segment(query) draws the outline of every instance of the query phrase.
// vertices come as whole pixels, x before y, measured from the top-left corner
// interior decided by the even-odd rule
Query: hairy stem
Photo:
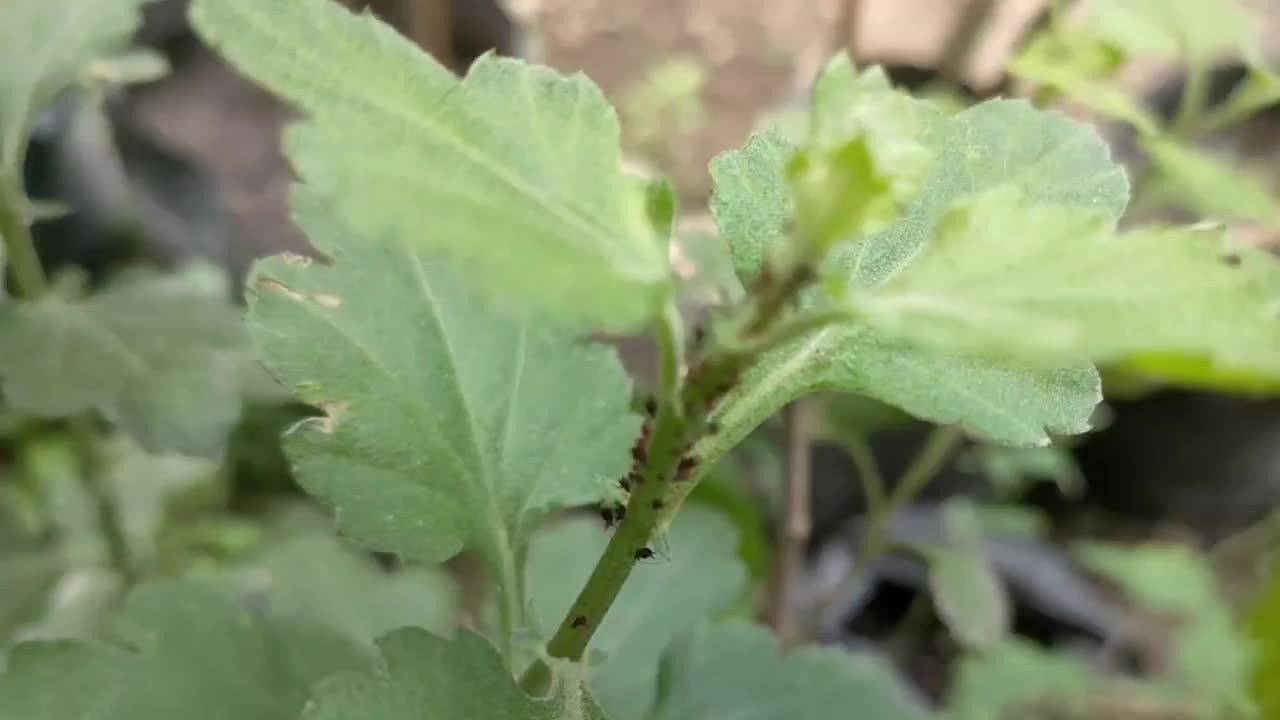
[[[93,500],[100,530],[107,544],[110,562],[128,581],[132,579],[132,566],[125,533],[115,505],[102,486],[102,476],[110,462],[102,451],[100,438],[92,416],[85,415],[68,419],[68,431],[76,449],[79,468],[78,474],[88,496]],[[21,209],[22,203],[16,192],[4,187],[0,178],[0,235],[17,297],[27,300],[38,299],[49,291],[49,282],[39,259],[34,240]]]
[[[813,433],[812,407],[802,399],[789,406],[785,412],[787,451],[786,497],[783,517],[779,529],[780,539],[770,589],[767,616],[768,623],[785,643],[791,637],[790,618],[793,591],[798,583],[798,576],[803,563],[805,548],[811,535],[812,521],[810,510],[811,496],[811,462],[810,447]]]

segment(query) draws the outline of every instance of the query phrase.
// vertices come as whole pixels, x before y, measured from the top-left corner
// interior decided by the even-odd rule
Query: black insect
[[[580,615],[575,617],[570,626],[575,629],[586,627],[588,625],[588,621],[585,616]]]
[[[654,557],[653,551],[647,547],[643,547],[635,551],[634,556],[635,560],[647,560]]]
[[[663,509],[665,503],[660,499],[656,499],[652,501],[652,507],[655,511]]]
[[[698,462],[696,458],[691,456],[687,456],[681,459],[677,467],[676,476],[677,481],[686,480],[689,476],[693,469],[697,466]]]
[[[705,433],[710,436],[716,435],[720,430],[720,426],[718,422],[714,421],[708,421],[705,428]]]
[[[1242,261],[1240,256],[1234,253],[1228,253],[1221,257],[1222,261],[1228,266],[1232,267],[1236,267],[1240,265]]]
[[[617,520],[614,509],[609,507],[603,507],[598,511],[604,523],[606,528],[611,528]]]
[[[656,415],[658,408],[656,398],[650,397],[646,399],[644,406],[645,411],[648,416],[652,417]]]

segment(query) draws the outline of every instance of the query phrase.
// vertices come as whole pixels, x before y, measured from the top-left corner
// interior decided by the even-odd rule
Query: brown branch
[[[812,521],[810,512],[811,494],[811,465],[810,446],[813,433],[811,408],[805,401],[798,401],[786,408],[784,417],[787,441],[787,491],[770,589],[770,595],[767,611],[767,620],[785,645],[789,643],[792,634],[789,620],[793,593],[803,566],[805,549],[811,535]]]

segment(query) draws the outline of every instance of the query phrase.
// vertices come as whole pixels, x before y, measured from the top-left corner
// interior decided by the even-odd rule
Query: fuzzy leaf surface
[[[895,675],[891,667],[868,656],[827,648],[807,647],[785,655],[780,654],[775,638],[764,628],[739,621],[702,624],[675,642],[662,661],[663,688],[655,718],[659,720],[696,720],[701,718],[730,717],[740,720],[770,720],[774,718],[794,718],[798,720],[833,720],[847,718],[891,718],[895,720],[925,720],[935,716],[908,698],[904,684]]]
[[[16,646],[0,682],[0,720],[162,720],[179,717],[194,720],[293,720],[301,712],[313,684],[336,671],[363,665],[366,656],[347,640],[323,628],[309,627],[245,611],[208,584],[187,580],[147,584],[132,592],[117,628],[122,645],[93,644],[75,641],[37,642]],[[67,692],[68,682],[76,691]]]
[[[481,717],[496,720],[604,720],[605,716],[578,683],[565,683],[545,699],[530,698],[517,687],[496,651],[485,638],[465,630],[452,640],[445,640],[414,627],[396,631],[378,641],[383,661],[373,670],[344,672],[322,681],[302,717],[306,720],[349,720],[356,717],[371,720],[473,720]]]
[[[747,574],[736,552],[738,538],[732,526],[722,514],[697,507],[685,507],[672,523],[668,545],[651,561],[638,565],[593,638],[589,651],[604,652],[606,659],[590,680],[592,691],[613,720],[639,720],[651,709],[656,690],[658,661],[671,640],[702,621],[728,609],[741,595]],[[608,539],[598,521],[583,520],[564,523],[537,536],[530,550],[528,585],[537,618],[544,631],[550,632],[565,614],[593,568]]]
[[[36,417],[59,418],[97,409],[151,451],[209,455],[221,448],[240,411],[238,359],[248,345],[239,311],[229,301],[223,277],[207,268],[193,267],[181,273],[166,275],[142,271],[125,273],[104,289],[81,300],[54,291],[35,301],[16,301],[0,306],[0,379],[7,402],[16,410]]]
[[[698,451],[707,460],[717,459],[760,422],[800,395],[820,391],[840,391],[868,396],[937,423],[961,425],[974,434],[1007,445],[1042,445],[1051,433],[1082,433],[1101,394],[1097,372],[1086,361],[1049,369],[962,353],[932,350],[855,323],[827,327],[770,353],[752,368],[722,406],[721,433],[704,441]],[[991,188],[1012,182],[1035,204],[1084,206],[1118,217],[1127,202],[1127,184],[1119,167],[1110,160],[1106,146],[1091,130],[1058,114],[1038,112],[1022,101],[992,101],[925,125],[924,143],[937,154],[914,200],[906,207],[898,221],[884,231],[835,252],[832,272],[861,290],[882,284],[905,266],[932,240],[941,219],[952,205]],[[786,211],[786,153],[778,140],[756,140],[744,152],[722,156],[721,167],[736,171],[716,176],[717,221],[732,244],[736,267],[746,281],[757,272],[770,246],[785,237]],[[768,198],[769,214],[761,216],[746,215],[741,209],[752,208],[751,193]]]
[[[36,114],[52,101],[59,92],[73,84],[87,62],[114,53],[127,44],[141,19],[141,9],[149,0],[6,0],[0,7],[0,178],[19,187],[21,161],[30,126]]]
[[[1107,212],[1069,207],[1038,207],[1025,203],[1016,191],[1002,188],[955,207],[944,219],[934,240],[921,257],[886,284],[854,300],[865,318],[885,331],[927,345],[962,352],[1004,352],[1050,359],[1072,357],[1099,362],[1120,361],[1149,354],[1203,358],[1225,369],[1280,375],[1280,325],[1274,317],[1280,302],[1280,266],[1262,251],[1229,247],[1221,230],[1146,228],[1119,234]]]
[[[548,510],[601,500],[630,465],[629,451],[641,420],[629,410],[630,384],[613,351],[580,340],[575,332],[500,312],[476,297],[455,264],[402,241],[373,242],[334,218],[327,203],[301,192],[295,202],[296,219],[315,247],[329,257],[329,266],[287,254],[260,262],[250,282],[250,329],[266,366],[302,400],[323,410],[323,415],[299,424],[286,437],[285,448],[305,489],[336,509],[341,530],[361,545],[422,561],[443,561],[466,547],[478,548],[499,572],[509,572],[514,552]]]
[[[201,0],[192,9],[195,25],[204,38],[257,82],[298,106],[310,118],[290,133],[288,155],[302,178],[332,199],[340,217],[369,237],[447,251],[516,306],[530,304],[568,319],[589,321],[615,329],[635,328],[651,315],[670,282],[663,235],[646,215],[646,186],[621,170],[618,119],[599,89],[583,76],[563,77],[548,69],[490,55],[481,57],[462,80],[371,15],[354,15],[331,0]]]

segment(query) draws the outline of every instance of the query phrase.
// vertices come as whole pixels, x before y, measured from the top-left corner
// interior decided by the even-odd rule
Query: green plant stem
[[[1209,75],[1206,63],[1194,59],[1188,66],[1187,75],[1173,128],[1175,134],[1183,141],[1192,140],[1201,121],[1207,98]]]
[[[882,513],[887,500],[884,481],[877,461],[868,441],[860,436],[846,438],[842,444],[854,465],[867,502],[867,513],[873,516]]]
[[[862,537],[853,570],[830,595],[821,602],[819,611],[813,614],[815,621],[820,621],[828,616],[837,602],[863,581],[868,570],[890,547],[886,529],[894,517],[914,501],[919,494],[938,474],[963,439],[963,431],[955,426],[937,426],[932,432],[879,511],[868,515],[867,527]]]
[[[93,499],[100,530],[106,541],[111,565],[129,581],[133,579],[133,571],[126,536],[114,504],[103,488],[101,480],[108,463],[101,449],[100,438],[91,416],[85,415],[68,419],[68,432],[75,446],[79,467],[78,474],[88,496]],[[0,235],[12,276],[17,296],[26,300],[38,299],[48,292],[49,282],[39,259],[33,238],[20,209],[21,203],[14,192],[0,185]]]

